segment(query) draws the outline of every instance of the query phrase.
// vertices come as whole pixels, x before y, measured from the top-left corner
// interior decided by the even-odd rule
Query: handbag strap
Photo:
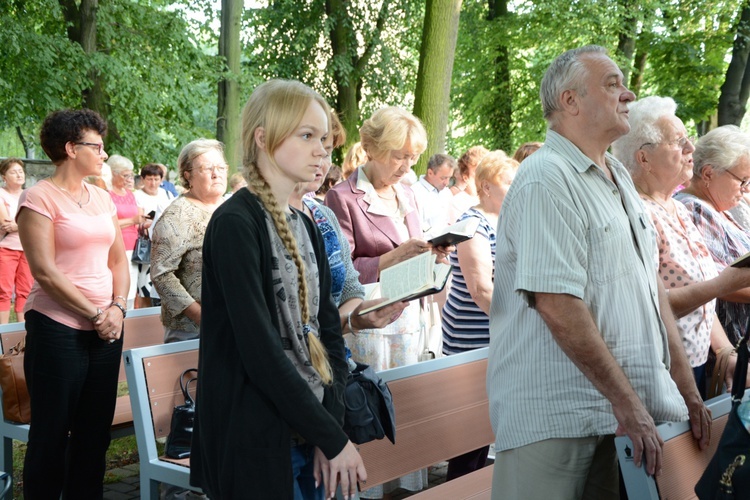
[[[748,369],[748,362],[750,357],[750,353],[748,351],[748,341],[750,337],[750,318],[749,316],[745,332],[745,334],[738,343],[736,348],[737,354],[737,360],[734,373],[732,391],[732,401],[741,401],[744,396],[745,390],[746,380]]]
[[[194,381],[198,382],[197,381],[197,377],[198,369],[192,368],[184,371],[181,375],[179,381],[182,392],[186,403],[193,405],[195,405],[195,402],[189,392],[189,384]],[[196,376],[190,378],[186,383],[184,380],[186,375],[192,372],[195,372]]]

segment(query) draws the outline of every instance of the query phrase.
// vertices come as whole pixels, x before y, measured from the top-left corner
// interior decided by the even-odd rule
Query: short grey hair
[[[672,117],[676,116],[677,103],[671,98],[667,97],[650,96],[629,104],[629,114],[630,132],[614,141],[612,145],[612,152],[632,174],[639,173],[640,167],[636,159],[636,153],[646,143],[655,144],[660,143],[664,139],[661,127],[657,126],[656,122],[663,117]]]
[[[589,54],[600,54],[608,57],[608,51],[603,47],[596,45],[588,45],[583,47],[569,50],[557,57],[547,69],[541,82],[540,95],[544,117],[549,123],[553,122],[553,114],[561,110],[560,101],[561,94],[567,90],[575,90],[583,96],[586,92],[586,85],[587,69],[580,57]]]
[[[190,185],[188,181],[185,177],[185,173],[191,170],[193,166],[193,161],[199,156],[210,151],[215,150],[219,152],[224,156],[224,145],[219,141],[211,139],[200,138],[193,141],[184,146],[179,154],[177,162],[180,183],[185,189],[189,189]]]
[[[750,136],[735,125],[725,125],[712,130],[698,140],[695,146],[697,150],[693,153],[694,167],[694,175],[699,176],[706,165],[711,165],[716,172],[724,172],[734,167],[741,158],[750,155]]]
[[[134,166],[133,162],[129,159],[123,156],[114,154],[107,159],[107,163],[109,166],[113,175],[121,175],[125,172],[134,170]]]

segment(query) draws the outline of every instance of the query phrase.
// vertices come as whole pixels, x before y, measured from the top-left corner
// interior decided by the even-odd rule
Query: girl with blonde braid
[[[322,239],[313,222],[286,203],[297,183],[313,181],[326,154],[324,142],[329,132],[329,108],[320,95],[297,81],[271,80],[255,89],[242,113],[243,163],[248,184],[217,209],[207,228],[203,252],[202,316],[197,409],[191,458],[191,484],[201,487],[211,499],[241,498],[249,495],[260,498],[330,499],[339,484],[346,499],[355,494],[358,480],[367,480],[362,460],[342,429],[344,409],[342,396],[347,373],[343,339],[337,309],[331,297],[331,276]]]

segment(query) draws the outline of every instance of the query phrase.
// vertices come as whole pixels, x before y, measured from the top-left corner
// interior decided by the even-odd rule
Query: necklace
[[[668,198],[667,203],[672,202],[672,206],[671,211],[669,207],[652,196],[636,185],[638,192],[658,205],[666,211],[670,216],[674,217],[677,212],[674,205],[674,201],[672,198]]]
[[[82,201],[85,189],[82,181],[81,186],[81,190],[80,195],[78,200],[76,202],[75,198],[70,191],[57,184],[51,176],[47,178],[58,188],[62,191],[68,196],[82,209]]]

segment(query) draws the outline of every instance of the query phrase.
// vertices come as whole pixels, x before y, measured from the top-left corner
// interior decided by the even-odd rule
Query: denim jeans
[[[291,453],[293,473],[294,489],[294,500],[323,500],[325,495],[322,478],[320,486],[315,489],[315,480],[313,475],[314,469],[314,447],[308,444],[302,444],[291,447]]]
[[[31,500],[43,499],[56,500],[62,495],[63,499],[101,499],[103,494],[103,478],[105,470],[105,454],[110,442],[110,430],[115,408],[122,344],[122,338],[112,344],[99,338],[94,330],[84,331],[68,327],[32,309],[26,316],[26,346],[24,369],[31,400],[31,419],[28,444],[24,465],[24,498]]]

